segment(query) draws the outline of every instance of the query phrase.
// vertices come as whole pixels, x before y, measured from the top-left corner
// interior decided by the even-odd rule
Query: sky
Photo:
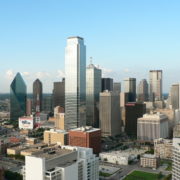
[[[95,0],[4,0],[0,0],[0,93],[9,92],[9,86],[17,72],[21,73],[28,87],[28,92],[32,92],[32,83],[37,77],[43,82],[44,92],[52,92],[53,84],[54,81],[60,81],[64,74],[64,54],[67,36],[80,36],[84,38],[87,49],[87,65],[91,56],[93,59],[93,63],[103,69],[103,77],[112,77],[115,81],[122,82],[125,77],[135,77],[138,81],[144,78],[148,78],[150,69],[162,69],[164,78],[163,81],[163,91],[168,93],[171,85],[180,81],[180,1],[178,0]]]

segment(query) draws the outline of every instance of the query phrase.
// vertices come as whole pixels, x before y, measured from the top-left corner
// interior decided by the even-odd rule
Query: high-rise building
[[[148,101],[148,93],[149,95],[148,90],[148,84],[146,79],[142,79],[144,80],[141,80],[139,84],[137,89],[138,91],[137,96],[138,102],[143,102]]]
[[[101,91],[101,77],[102,73],[100,69],[96,67],[92,64],[90,64],[86,69],[86,125],[96,127],[96,128],[99,127],[99,112],[98,108],[99,98],[99,94]]]
[[[22,172],[23,172],[23,179],[26,180],[99,180],[99,158],[95,156],[90,148],[75,147],[69,146],[60,146],[54,147],[50,146],[45,148],[47,149],[43,149],[41,153],[39,153],[25,157],[25,165]]]
[[[180,162],[179,164],[180,160],[180,138],[173,138],[173,158],[172,173],[172,180],[179,180],[180,178],[180,170],[179,172],[180,168]]]
[[[43,98],[43,110],[45,113],[49,113],[53,111],[52,102],[52,95],[44,95]]]
[[[18,118],[22,116],[26,115],[26,106],[27,90],[26,85],[20,73],[17,73],[17,74],[12,82],[10,86],[10,119],[13,120],[17,120],[18,122]]]
[[[62,82],[54,82],[53,95],[53,107],[60,106],[64,108],[65,108],[65,77],[64,79],[63,77]]]
[[[180,109],[180,91],[179,84],[174,84],[171,86],[170,97],[171,95],[171,100],[170,105],[172,105],[172,107],[174,110],[179,109]]]
[[[93,128],[89,126],[88,127],[84,127],[73,129],[69,131],[69,145],[72,146],[76,146],[83,147],[92,148],[94,153],[100,153],[101,149],[101,130],[96,128]]]
[[[31,99],[27,99],[26,106],[26,115],[29,116],[32,114],[32,100]]]
[[[84,39],[80,37],[69,37],[67,40],[67,45],[65,51],[65,77],[66,81],[65,86],[65,115],[66,113],[65,120],[65,128],[67,129],[71,129],[79,127],[86,125],[86,47],[84,44]]]
[[[129,94],[129,98],[128,102],[136,102],[136,78],[126,78],[124,81],[124,92]]]
[[[146,105],[142,103],[127,103],[125,107],[125,131],[127,134],[128,135],[136,138],[137,136],[137,122],[138,118],[142,117],[146,112]]]
[[[106,90],[111,91],[113,91],[113,79],[111,78],[102,78],[102,92]]]
[[[162,72],[163,74],[162,70],[150,70],[149,75],[149,85],[150,97],[150,101],[153,101],[158,100],[156,101],[162,100],[162,79],[163,81]]]
[[[169,132],[168,117],[165,115],[158,112],[159,113],[153,114],[145,114],[143,117],[139,118],[138,117],[137,130],[137,136],[138,140],[143,141],[154,141],[155,139],[164,138],[168,138],[169,136]]]
[[[119,98],[120,100],[119,93],[105,91],[102,93],[100,93],[100,102],[99,106],[100,112],[100,127],[102,135],[102,136],[106,137],[107,136],[113,136],[117,135],[121,133],[121,126],[120,109],[120,103]]]
[[[43,89],[42,82],[38,79],[36,79],[33,84],[33,110],[36,112],[41,112],[42,110],[42,104],[43,96],[42,98],[43,94]]]
[[[113,85],[113,91],[119,93],[121,93],[121,83],[119,82],[114,82]]]

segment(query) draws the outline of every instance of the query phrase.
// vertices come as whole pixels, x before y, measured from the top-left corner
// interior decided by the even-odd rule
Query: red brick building
[[[77,146],[82,147],[93,148],[94,153],[98,154],[99,153],[101,152],[101,130],[99,129],[94,128],[90,127],[84,127],[75,129],[69,131],[69,145],[72,146]]]

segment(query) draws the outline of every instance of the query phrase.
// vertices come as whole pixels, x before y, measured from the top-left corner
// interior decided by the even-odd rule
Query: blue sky
[[[29,93],[31,92],[33,80],[38,77],[42,80],[45,92],[51,92],[54,81],[60,80],[64,73],[64,50],[67,36],[78,35],[84,37],[87,48],[87,65],[89,62],[89,57],[93,56],[93,63],[99,65],[103,70],[104,76],[112,77],[117,81],[122,81],[126,77],[136,77],[138,81],[144,78],[148,78],[148,71],[151,69],[162,69],[164,72],[164,91],[168,92],[171,84],[180,81],[180,22],[180,1],[176,0],[102,0],[11,0],[0,0],[0,60],[1,64],[0,69],[0,92],[8,92],[10,83],[16,72],[21,72],[27,84]]]

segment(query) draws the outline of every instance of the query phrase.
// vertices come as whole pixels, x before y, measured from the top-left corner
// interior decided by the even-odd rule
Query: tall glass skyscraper
[[[162,100],[162,77],[163,79],[162,75],[163,71],[161,70],[150,70],[149,75],[149,80],[150,96],[150,101],[161,100]]]
[[[98,109],[99,97],[101,90],[101,80],[102,74],[101,70],[96,67],[92,64],[90,64],[86,69],[86,123],[88,126],[92,126],[98,128],[99,126],[99,111]]]
[[[84,39],[80,37],[69,37],[67,40],[67,45],[65,49],[65,77],[66,81],[65,86],[65,129],[69,129],[76,128],[81,126],[86,125],[86,47],[84,44]]]
[[[124,89],[125,93],[128,93],[129,94],[129,98],[128,101],[131,102],[136,102],[136,78],[126,78],[124,81]]]
[[[26,85],[20,73],[17,73],[17,74],[12,82],[10,86],[10,116],[11,120],[18,120],[18,118],[25,115],[26,113],[26,106],[27,90]]]

